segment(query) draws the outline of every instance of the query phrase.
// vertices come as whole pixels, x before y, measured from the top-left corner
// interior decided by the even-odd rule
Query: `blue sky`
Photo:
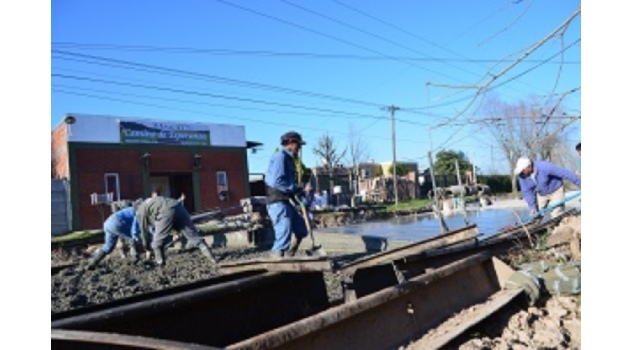
[[[559,27],[580,7],[580,1],[358,1],[354,0],[312,1],[246,1],[242,0],[194,1],[92,1],[58,0],[51,3],[51,130],[70,112],[245,125],[247,139],[264,143],[262,151],[249,155],[250,172],[264,172],[282,133],[291,129],[302,133],[308,144],[304,150],[305,163],[311,167],[318,162],[311,150],[321,136],[328,132],[342,149],[348,142],[351,129],[367,143],[370,158],[380,162],[392,160],[391,119],[386,107],[394,105],[400,108],[395,114],[398,161],[415,161],[425,169],[429,150],[451,149],[462,151],[486,173],[494,162],[503,162],[498,149],[480,124],[467,122],[480,113],[481,96],[469,86],[488,84],[488,93],[508,102],[527,100],[530,96],[558,96],[581,87],[581,15],[574,17],[563,34],[532,48]],[[581,115],[581,90],[565,95],[561,105],[568,115]],[[581,140],[581,121],[574,122],[563,134],[570,147]],[[453,123],[437,128],[442,121],[457,116]],[[515,63],[529,49],[530,54],[523,62]],[[500,75],[491,83],[491,74]]]

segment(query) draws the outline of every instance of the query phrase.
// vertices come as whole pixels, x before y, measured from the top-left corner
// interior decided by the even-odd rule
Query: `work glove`
[[[531,222],[538,223],[543,219],[543,215],[542,214],[538,214],[538,210],[534,209],[531,209],[530,214],[531,218]]]

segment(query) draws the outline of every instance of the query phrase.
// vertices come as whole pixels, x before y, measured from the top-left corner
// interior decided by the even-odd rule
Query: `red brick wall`
[[[154,173],[159,172],[191,172],[193,168],[193,157],[190,150],[153,150],[149,152],[151,156],[150,159],[150,171]]]
[[[202,168],[199,172],[200,184],[200,192],[202,207],[202,211],[212,210],[218,207],[225,208],[239,205],[239,201],[247,196],[248,182],[246,163],[246,151],[212,151],[200,152]],[[219,201],[217,190],[217,171],[225,171],[227,176],[229,198],[225,201]],[[234,212],[226,212],[229,214],[240,212],[240,208]]]
[[[81,229],[97,229],[102,227],[102,219],[98,209],[90,204],[90,195],[94,193],[104,194],[105,190],[104,173],[119,173],[120,198],[127,199],[143,197],[142,166],[140,158],[144,152],[137,149],[87,149],[83,148],[76,149],[76,165],[77,173],[71,181],[76,181],[79,199],[79,214],[81,218]],[[238,205],[240,200],[246,197],[248,185],[245,150],[214,150],[210,149],[198,152],[201,156],[201,168],[199,172],[199,193],[202,211],[212,210],[218,207],[225,208]],[[167,150],[151,149],[150,154],[150,173],[191,173],[193,169],[193,152],[189,150]],[[216,171],[225,171],[228,177],[229,197],[228,201],[220,201],[217,194]],[[110,214],[109,208],[105,208],[104,213],[105,219]]]
[[[54,179],[69,178],[69,167],[67,143],[67,125],[63,123],[51,132],[51,178]]]
[[[143,197],[142,167],[139,159],[142,153],[138,150],[100,149],[77,149],[75,153],[77,174],[70,181],[75,181],[78,189],[79,211],[82,229],[98,229],[102,227],[102,218],[97,207],[91,205],[90,195],[94,193],[105,194],[105,173],[118,173],[121,199],[131,199]],[[105,219],[111,212],[107,206],[104,211]]]

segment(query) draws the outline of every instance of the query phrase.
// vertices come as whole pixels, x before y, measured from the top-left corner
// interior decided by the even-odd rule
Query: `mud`
[[[85,269],[93,247],[86,248],[74,248],[70,251],[59,249],[51,252],[51,265],[78,264],[61,270],[58,274],[51,275],[51,313],[57,313],[92,305],[104,303],[132,296],[211,278],[220,274],[216,266],[212,264],[196,249],[189,249],[183,252],[168,250],[165,266],[159,267],[152,261],[139,260],[135,262],[128,258],[123,259],[115,251],[109,255],[92,270]],[[266,258],[269,251],[255,248],[213,248],[212,251],[219,263],[262,258]],[[324,277],[330,301],[334,303],[340,301],[343,295],[339,274],[325,271]],[[331,255],[332,261],[344,261],[348,258],[343,255]],[[299,250],[297,256],[306,255],[306,250]],[[357,254],[352,258],[358,258]]]

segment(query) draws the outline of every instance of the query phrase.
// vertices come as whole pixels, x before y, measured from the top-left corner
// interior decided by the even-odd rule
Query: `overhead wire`
[[[171,47],[144,45],[130,45],[103,43],[51,42],[51,46],[57,48],[62,48],[78,50],[100,50],[142,52],[154,52],[180,54],[198,54],[247,56],[270,57],[283,57],[315,59],[368,60],[366,61],[386,60],[390,61],[405,60],[427,62],[444,62],[467,63],[477,64],[484,63],[496,63],[500,60],[480,58],[481,59],[467,58],[433,57],[399,56],[388,57],[351,54],[320,53],[312,52],[284,52],[264,50],[247,50],[198,48],[190,47]],[[582,63],[580,61],[567,60],[564,64],[577,65]],[[538,63],[542,61],[538,59],[528,59],[523,62],[530,63]],[[500,62],[512,62],[513,60],[505,59]]]
[[[105,100],[123,103],[138,105],[166,110],[172,110],[196,114],[203,114],[208,115],[208,111],[201,111],[183,108],[178,108],[170,106],[134,101],[127,99],[114,98],[110,97],[84,93],[76,91],[70,91],[53,87],[51,90],[55,92],[91,98],[96,99]],[[266,120],[254,119],[245,117],[230,115],[222,115],[218,114],[217,117],[227,118],[233,120],[241,120],[268,125],[273,125],[294,128],[300,127],[302,129],[320,131],[324,131],[336,134],[347,135],[343,132],[333,131],[329,129],[318,128],[307,126],[304,124],[298,125],[294,124],[282,123]],[[390,140],[390,137],[385,137],[370,135],[363,135],[363,137],[374,139]],[[403,139],[398,139],[398,142],[410,142],[414,143],[418,142],[417,140]]]

